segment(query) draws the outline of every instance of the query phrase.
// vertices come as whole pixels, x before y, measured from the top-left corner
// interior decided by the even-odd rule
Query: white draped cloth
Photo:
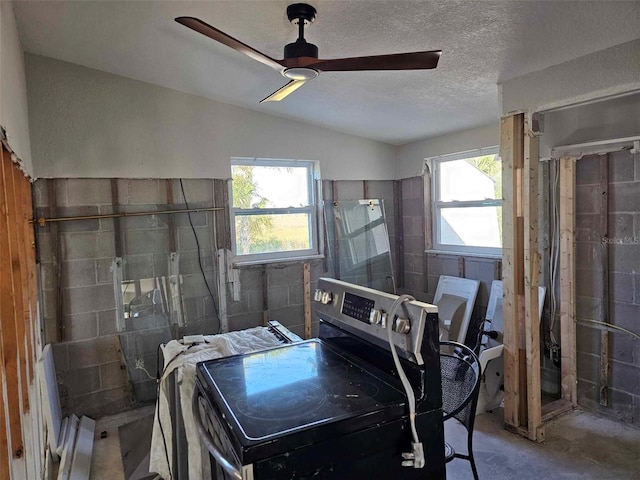
[[[188,449],[189,480],[210,479],[211,477],[208,453],[201,441],[194,422],[191,403],[195,385],[196,366],[198,362],[265,349],[280,345],[278,339],[264,327],[257,327],[241,331],[205,336],[206,343],[189,346],[173,340],[162,346],[165,369],[161,381],[161,386],[155,412],[151,446],[149,471],[160,474],[165,480],[173,480],[171,468],[173,445],[173,435],[169,410],[166,379],[172,372],[176,371],[176,381],[179,386],[181,407]]]

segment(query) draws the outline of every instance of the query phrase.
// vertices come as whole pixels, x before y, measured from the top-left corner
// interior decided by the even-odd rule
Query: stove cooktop
[[[198,364],[198,374],[200,379],[217,398],[218,405],[222,404],[224,413],[243,446],[270,440],[274,438],[346,422],[350,419],[358,419],[361,428],[363,423],[371,425],[389,419],[395,419],[404,414],[405,397],[403,392],[382,378],[383,374],[376,372],[318,339],[314,339],[300,343],[240,356],[223,358]],[[352,426],[342,428],[348,432]]]

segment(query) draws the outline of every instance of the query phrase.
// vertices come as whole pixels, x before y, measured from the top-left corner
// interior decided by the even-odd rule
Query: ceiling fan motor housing
[[[309,43],[304,40],[296,40],[296,42],[288,44],[284,47],[284,58],[310,57],[314,58],[318,58],[318,49],[316,45]]]
[[[314,58],[318,58],[318,49],[316,45],[307,42],[304,38],[304,26],[313,22],[316,15],[316,9],[310,5],[302,3],[291,4],[287,8],[287,17],[291,23],[298,25],[299,37],[294,43],[287,44],[284,48],[284,58],[310,57]]]

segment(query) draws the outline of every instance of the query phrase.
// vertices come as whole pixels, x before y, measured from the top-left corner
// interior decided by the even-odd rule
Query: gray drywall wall
[[[66,178],[76,177],[161,178],[230,178],[230,157],[256,157],[319,160],[322,177],[326,179],[383,180],[395,178],[397,150],[394,146],[306,124],[229,105],[41,56],[26,54],[29,108],[35,176]]]
[[[602,140],[640,136],[640,93],[634,93],[577,106],[548,112],[542,115],[542,130],[540,154],[541,158],[549,158],[551,154],[551,148],[566,145],[572,145]]]
[[[33,170],[31,155],[27,102],[27,91],[23,53],[18,34],[12,3],[2,1],[0,7],[0,124],[6,131],[9,144],[12,150],[23,163],[27,173],[32,174]]]
[[[532,112],[546,110],[636,90],[640,90],[640,38],[542,70],[508,80],[500,84],[502,108],[502,114],[528,110]]]
[[[497,119],[495,123],[472,129],[432,138],[417,142],[406,144],[399,147],[399,178],[407,178],[422,174],[425,159],[437,156],[458,153],[481,148],[499,146],[499,123]]]

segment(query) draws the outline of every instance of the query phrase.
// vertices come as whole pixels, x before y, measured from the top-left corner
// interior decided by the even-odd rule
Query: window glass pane
[[[501,199],[501,164],[496,154],[477,157],[439,163],[440,173],[439,177],[440,181],[439,190],[441,201],[462,201],[492,199]]]
[[[309,168],[302,166],[268,166],[232,165],[233,193],[233,207],[245,209],[252,208],[275,208],[304,207],[310,205],[309,178]]]
[[[488,247],[501,248],[502,221],[501,217],[502,207],[496,206],[481,207],[440,208],[439,231],[440,238],[438,243],[445,245]]]
[[[235,219],[236,241],[237,254],[242,255],[300,250],[306,250],[311,248],[311,237],[310,214],[303,213],[289,214],[257,215],[243,215],[236,213]]]

